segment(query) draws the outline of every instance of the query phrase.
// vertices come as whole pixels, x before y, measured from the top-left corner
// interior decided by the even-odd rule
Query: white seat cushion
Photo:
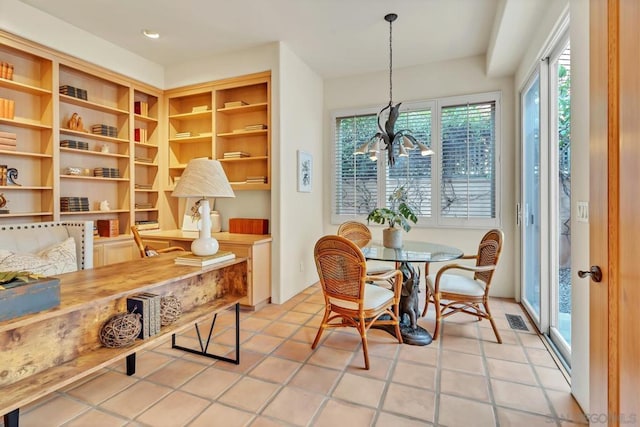
[[[373,275],[390,271],[395,269],[395,263],[391,262],[382,261],[374,260],[366,260],[367,270],[367,275]]]
[[[450,274],[443,274],[440,279],[439,287],[439,291],[480,297],[484,295],[485,288],[482,282],[473,279],[465,276]],[[427,284],[431,292],[434,294],[436,274],[427,275]]]
[[[366,310],[378,307],[393,299],[394,294],[391,290],[371,284],[366,284],[365,287],[364,310]],[[353,302],[330,298],[330,303],[333,305],[352,310],[358,310],[358,305]]]

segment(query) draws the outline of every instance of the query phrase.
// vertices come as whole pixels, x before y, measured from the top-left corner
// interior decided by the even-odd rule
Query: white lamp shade
[[[172,193],[173,197],[195,197],[199,198],[208,197],[236,197],[224,171],[219,161],[206,158],[197,158],[190,160],[176,185]]]

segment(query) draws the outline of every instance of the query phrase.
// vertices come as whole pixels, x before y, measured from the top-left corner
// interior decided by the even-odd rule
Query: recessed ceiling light
[[[156,32],[151,30],[144,29],[143,31],[142,29],[142,34],[147,37],[153,39],[157,39],[160,37],[159,33]]]

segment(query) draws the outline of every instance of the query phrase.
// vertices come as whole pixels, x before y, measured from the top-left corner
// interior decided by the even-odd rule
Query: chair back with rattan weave
[[[131,226],[131,231],[133,235],[134,239],[134,240],[142,258],[146,258],[145,246],[136,226]]]
[[[372,237],[371,233],[369,229],[365,224],[355,221],[346,221],[340,225],[337,231],[337,235],[344,237],[349,240],[353,242],[360,248],[364,247],[371,241]]]
[[[478,249],[476,266],[480,266],[497,265],[501,253],[503,238],[502,230],[494,229],[486,233],[481,240]],[[474,279],[483,281],[486,285],[488,291],[495,268],[489,271],[479,272],[474,273]]]
[[[318,240],[314,249],[314,256],[321,284],[326,297],[347,300],[359,303],[363,301],[366,271],[366,263],[362,253],[356,244],[344,237],[336,235],[327,235]]]

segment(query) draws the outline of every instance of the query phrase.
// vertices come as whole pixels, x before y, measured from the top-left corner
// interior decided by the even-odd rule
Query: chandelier
[[[409,149],[419,148],[423,157],[434,153],[427,145],[416,140],[409,129],[398,130],[397,133],[395,129],[396,122],[399,116],[400,103],[393,105],[392,86],[392,24],[397,18],[397,14],[391,13],[384,16],[385,21],[389,22],[389,101],[388,105],[381,109],[377,117],[377,122],[379,131],[371,138],[357,148],[354,154],[368,154],[372,161],[377,161],[377,154],[381,151],[387,150],[388,163],[391,168],[395,163],[395,148],[397,145],[398,156],[407,158]]]

